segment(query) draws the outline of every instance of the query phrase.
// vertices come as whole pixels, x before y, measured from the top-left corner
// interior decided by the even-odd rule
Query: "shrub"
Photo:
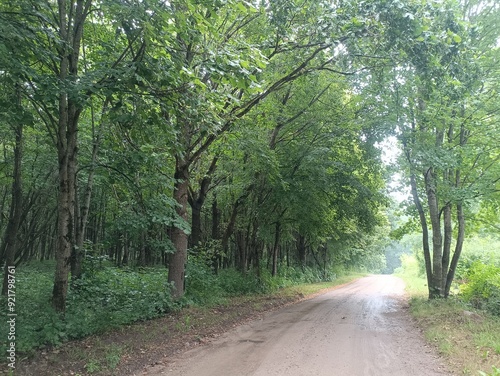
[[[189,303],[193,303],[201,305],[209,305],[217,303],[223,299],[223,293],[216,275],[208,264],[207,260],[202,256],[190,256],[189,261],[187,265],[185,278],[186,284],[186,298]]]
[[[148,269],[136,270],[108,267],[96,272],[92,278],[83,278],[72,283],[68,296],[66,318],[68,322],[80,323],[80,330],[99,331],[140,320],[150,319],[158,316],[174,308],[170,293],[170,286],[167,282],[167,271],[163,269]],[[89,333],[81,333],[85,335]]]
[[[118,326],[156,317],[176,308],[170,296],[170,286],[167,282],[167,271],[163,269],[154,269],[136,270],[105,267],[94,272],[91,278],[88,276],[71,283],[68,293],[66,314],[64,318],[57,314],[51,306],[50,301],[53,279],[53,271],[41,264],[37,266],[21,267],[16,270],[16,311],[17,315],[16,340],[17,350],[21,353],[28,353],[37,348],[47,345],[58,345],[69,339],[79,338],[92,334],[105,331]],[[6,316],[6,305],[1,298],[0,314]],[[3,324],[0,328],[1,338],[7,338],[4,332],[7,327]],[[5,342],[1,342],[0,351],[5,351]]]
[[[466,283],[461,286],[462,297],[476,307],[488,310],[494,314],[500,316],[500,267],[493,265],[486,265],[481,262],[477,261],[471,265],[466,277]]]
[[[234,269],[225,269],[219,272],[218,279],[221,288],[224,292],[230,296],[244,295],[248,294],[257,293],[262,293],[265,289],[265,287],[256,275],[255,273],[241,273]]]
[[[186,296],[179,302],[174,302],[171,297],[167,276],[168,272],[165,268],[151,268],[133,269],[108,266],[106,260],[87,258],[85,272],[81,278],[70,283],[65,316],[61,316],[55,312],[50,303],[53,280],[54,262],[37,263],[22,266],[16,270],[16,310],[18,324],[16,328],[16,348],[20,354],[27,354],[38,348],[48,345],[59,345],[68,340],[75,339],[102,332],[127,324],[160,316],[167,312],[177,309],[183,304],[211,305],[221,303],[230,296],[270,292],[299,283],[308,283],[334,279],[335,274],[311,268],[287,267],[281,268],[277,276],[273,277],[267,268],[262,267],[259,278],[254,272],[241,273],[233,269],[221,270],[217,276],[211,268],[213,255],[208,252],[200,252],[195,255],[190,255],[186,273]],[[8,307],[4,297],[0,297],[0,315],[6,316]],[[0,338],[7,339],[7,325],[0,325]],[[0,345],[0,351],[5,352],[7,348],[4,340]]]

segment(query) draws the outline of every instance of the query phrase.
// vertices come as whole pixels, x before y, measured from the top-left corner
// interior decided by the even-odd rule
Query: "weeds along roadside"
[[[493,314],[494,310],[487,310],[489,304],[487,300],[482,304],[459,293],[458,285],[454,290],[455,294],[447,299],[438,299],[430,301],[426,298],[428,294],[425,277],[420,274],[417,260],[412,256],[404,256],[403,260],[403,266],[395,273],[405,281],[410,301],[410,312],[422,329],[427,340],[436,347],[439,352],[448,362],[452,370],[461,375],[500,376],[500,316]],[[473,289],[480,289],[475,284],[476,279],[469,280],[472,285],[468,287],[462,286],[461,290],[467,292]],[[477,281],[484,280],[485,275],[477,272]],[[491,273],[491,268],[485,268],[486,272]],[[474,267],[470,267],[471,273],[474,273]],[[483,270],[479,266],[475,268]],[[467,303],[464,298],[468,299]]]
[[[306,268],[283,268],[278,276],[272,277],[264,270],[258,279],[253,273],[242,274],[232,269],[222,270],[217,276],[203,263],[192,262],[188,268],[186,277],[188,292],[181,301],[174,302],[170,297],[166,268],[118,268],[104,264],[90,270],[90,274],[72,283],[68,296],[67,310],[64,319],[56,314],[50,304],[50,298],[53,280],[53,264],[49,262],[39,262],[19,268],[16,275],[17,281],[16,309],[18,316],[16,331],[16,351],[23,357],[30,356],[37,350],[47,346],[54,347],[63,346],[67,341],[105,333],[133,323],[157,318],[190,306],[207,307],[224,304],[229,304],[232,297],[265,294],[272,296],[275,292],[286,293],[286,288],[292,288],[289,293],[306,295],[318,289],[337,283],[342,283],[343,279],[336,276],[333,272],[327,275],[322,271]],[[7,305],[0,297],[0,312],[5,318]],[[0,338],[7,338],[7,328],[4,324],[0,329]],[[1,352],[6,352],[6,341],[0,341]],[[317,282],[325,282],[325,284],[309,285]]]

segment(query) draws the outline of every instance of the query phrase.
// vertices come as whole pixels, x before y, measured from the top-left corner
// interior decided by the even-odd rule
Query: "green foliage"
[[[308,267],[283,267],[279,269],[278,275],[273,277],[267,268],[261,267],[260,277],[252,271],[246,273],[242,273],[232,268],[222,270],[216,275],[212,268],[212,260],[207,257],[207,253],[201,253],[199,254],[190,256],[186,274],[186,294],[185,298],[188,303],[193,303],[199,305],[211,305],[222,302],[226,297],[258,293],[273,292],[285,287],[289,287],[298,284],[331,281],[336,278],[336,274],[329,270],[326,271]]]
[[[4,230],[8,215],[13,135],[11,124],[24,123],[26,136],[23,163],[25,221],[18,235],[23,260],[43,248],[40,258],[53,257],[57,190],[57,104],[61,92],[68,91],[81,113],[79,122],[77,219],[86,205],[85,192],[91,192],[83,279],[71,283],[66,318],[60,320],[49,307],[52,272],[37,274],[21,269],[20,306],[23,322],[20,332],[22,350],[48,343],[54,344],[119,325],[156,316],[174,308],[164,270],[114,269],[109,262],[135,264],[139,255],[143,264],[164,263],[166,253],[175,252],[167,230],[174,227],[189,233],[189,223],[178,215],[179,204],[172,198],[175,164],[186,164],[191,194],[196,193],[196,181],[206,178],[206,168],[215,155],[219,161],[207,194],[220,212],[214,227],[220,238],[235,210],[234,230],[249,238],[248,250],[261,249],[265,260],[276,238],[281,253],[287,245],[287,262],[294,265],[293,242],[302,237],[308,266],[303,268],[279,266],[276,278],[262,265],[260,274],[226,269],[214,274],[212,263],[222,257],[231,265],[234,253],[215,240],[193,250],[186,270],[187,303],[214,304],[228,296],[274,290],[297,283],[331,280],[339,270],[362,269],[377,272],[386,268],[383,252],[388,243],[380,209],[385,205],[383,175],[377,144],[392,130],[411,147],[398,169],[406,177],[415,173],[420,193],[424,192],[421,170],[436,169],[436,187],[440,201],[468,205],[483,193],[490,199],[481,203],[482,220],[494,224],[498,218],[498,168],[497,73],[491,68],[498,59],[497,42],[496,32],[482,33],[482,28],[494,19],[495,11],[477,29],[456,16],[463,13],[458,1],[431,2],[394,0],[367,2],[341,2],[335,6],[326,0],[251,2],[236,0],[217,1],[139,2],[103,1],[86,13],[80,70],[71,73],[71,89],[57,74],[62,41],[52,21],[57,6],[54,1],[38,1],[34,10],[32,0],[0,3],[0,138],[4,159],[0,160],[0,191],[2,195],[0,230]],[[457,274],[465,280],[474,261],[487,259],[466,252]],[[391,234],[398,239],[417,226],[415,219]],[[388,83],[377,87],[373,83],[379,75]],[[480,80],[478,62],[489,72]],[[20,104],[11,105],[18,88]],[[211,221],[204,205],[204,222]],[[206,238],[210,223],[203,223]]]
[[[265,290],[264,285],[260,279],[253,273],[248,273],[244,274],[236,270],[237,269],[225,269],[220,271],[218,275],[218,282],[221,288],[224,292],[230,296],[235,296],[262,292]]]
[[[289,267],[284,267],[279,270],[278,276],[284,279],[293,285],[300,284],[310,283],[327,282],[333,281],[337,275],[334,271],[329,269],[323,270],[318,268],[306,267],[295,267],[291,266]]]
[[[490,236],[475,236],[465,240],[464,245],[464,249],[457,268],[456,277],[459,280],[466,280],[470,269],[475,262],[480,262],[484,264],[500,267],[500,242],[497,238]]]
[[[29,354],[35,349],[48,345],[60,345],[66,341],[104,332],[120,326],[161,316],[167,312],[178,309],[179,304],[193,304],[207,306],[223,303],[227,297],[276,291],[282,288],[300,284],[334,280],[337,276],[332,272],[310,268],[286,267],[281,268],[278,276],[274,277],[265,268],[259,278],[254,272],[241,273],[233,269],[223,269],[216,275],[212,269],[211,260],[205,252],[190,257],[186,275],[187,293],[181,302],[174,303],[170,295],[170,286],[167,282],[167,271],[162,268],[117,268],[106,265],[106,261],[92,261],[92,268],[88,267],[83,277],[71,283],[68,295],[67,308],[64,318],[57,314],[50,305],[54,262],[36,263],[16,269],[16,314],[17,312],[16,341],[17,349],[20,354]],[[0,314],[6,315],[7,304],[2,296]],[[6,325],[1,325],[0,330],[0,338],[6,338]],[[110,368],[116,361],[114,354],[106,367]],[[102,367],[89,361],[88,368]],[[6,350],[6,342],[1,342],[0,351]]]
[[[332,250],[332,265],[342,266],[345,270],[360,271],[376,273],[380,273],[387,268],[386,257],[384,253],[386,247],[390,244],[390,240],[382,227],[377,227],[373,234],[367,234],[362,232],[345,235],[335,242],[332,241],[330,247]]]
[[[78,325],[80,321],[83,323],[82,332],[79,336],[88,335],[83,331],[99,331],[140,320],[145,320],[160,316],[174,308],[170,293],[170,287],[167,283],[166,269],[145,269],[137,270],[106,267],[91,279],[83,278],[72,283],[68,298],[68,307],[65,320],[77,324],[70,333],[78,333]]]
[[[477,308],[485,309],[496,315],[500,316],[500,267],[493,265],[486,265],[476,260],[471,266],[466,276],[467,282],[461,286],[461,293],[463,298]]]
[[[427,282],[425,278],[425,270],[423,273],[420,266],[421,264],[415,256],[416,255],[404,254],[401,257],[401,267],[395,269],[394,274],[404,280],[406,285],[406,291],[410,294],[416,296],[426,296],[427,290]]]
[[[189,302],[201,305],[209,305],[219,302],[223,297],[223,291],[218,283],[218,279],[206,258],[202,256],[193,256],[189,257],[185,278],[186,288],[187,292],[185,298]]]
[[[51,308],[50,301],[53,273],[47,270],[53,263],[46,263],[17,269],[16,294],[17,328],[17,348],[20,353],[27,353],[36,348],[46,345],[58,345],[69,339],[78,338],[101,332],[140,320],[150,319],[161,315],[176,308],[170,296],[170,287],[167,283],[166,269],[153,269],[135,270],[104,267],[95,272],[92,277],[85,277],[72,283],[68,295],[67,311],[63,319]],[[5,310],[7,306],[2,298],[1,314],[6,314]],[[1,338],[8,338],[4,334],[5,326],[1,326]],[[2,352],[6,343],[2,342]]]

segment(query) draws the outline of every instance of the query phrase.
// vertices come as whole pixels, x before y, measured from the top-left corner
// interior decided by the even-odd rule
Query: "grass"
[[[407,285],[407,291],[410,297],[410,312],[424,331],[426,339],[435,346],[440,353],[448,362],[452,370],[461,375],[488,375],[495,376],[500,375],[499,369],[500,365],[500,318],[483,311],[477,310],[460,300],[458,296],[454,296],[447,299],[428,301],[426,279],[418,274],[418,267],[415,268],[416,261],[407,259],[403,261],[404,267],[395,274],[402,278]]]
[[[395,275],[401,278],[405,281],[407,293],[412,297],[424,297],[428,295],[427,282],[425,278],[421,275],[419,267],[418,262],[414,256],[406,255],[402,255],[402,264],[403,266],[395,271]]]

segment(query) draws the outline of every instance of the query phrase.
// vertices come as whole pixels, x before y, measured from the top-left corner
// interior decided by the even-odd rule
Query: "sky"
[[[384,165],[388,167],[396,164],[398,158],[401,153],[398,143],[397,138],[393,136],[390,136],[376,146],[382,151],[382,161]],[[398,203],[408,199],[410,195],[410,188],[403,185],[401,180],[402,178],[401,174],[397,172],[394,172],[391,177],[391,180],[387,182],[387,186],[390,197]]]

